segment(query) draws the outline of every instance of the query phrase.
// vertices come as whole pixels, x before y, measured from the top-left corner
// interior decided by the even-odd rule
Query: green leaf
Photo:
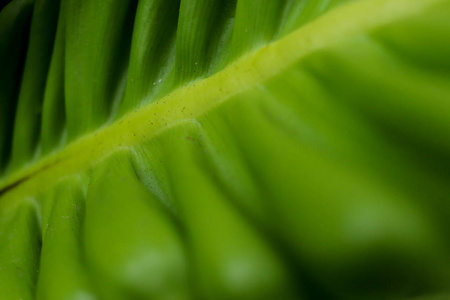
[[[450,0],[317,0],[236,0],[228,1],[170,0],[35,0],[13,0],[0,12],[0,175],[0,299],[441,299],[450,293],[449,218],[450,172]]]

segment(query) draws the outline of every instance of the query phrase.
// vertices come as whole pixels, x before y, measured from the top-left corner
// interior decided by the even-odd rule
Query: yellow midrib
[[[38,162],[22,170],[16,172],[0,182],[0,192],[9,187],[0,198],[0,208],[10,201],[33,195],[54,185],[60,178],[85,170],[96,163],[108,154],[120,148],[136,145],[185,120],[198,117],[231,97],[257,85],[281,72],[307,55],[317,50],[400,19],[415,15],[430,7],[447,0],[369,0],[354,2],[333,10],[285,37],[241,58],[213,76],[185,86],[172,92],[163,98],[129,114],[112,124],[87,135],[74,142],[59,152],[44,158]]]

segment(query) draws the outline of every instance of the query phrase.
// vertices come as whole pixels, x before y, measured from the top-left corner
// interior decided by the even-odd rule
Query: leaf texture
[[[450,75],[450,2],[446,0],[274,1],[124,0],[12,1],[0,13],[1,94],[0,164],[0,299],[429,299],[424,297],[446,297],[450,287],[449,227]]]

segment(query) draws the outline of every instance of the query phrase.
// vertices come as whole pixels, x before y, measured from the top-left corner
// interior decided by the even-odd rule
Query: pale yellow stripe
[[[200,116],[233,96],[253,87],[278,74],[307,55],[317,50],[404,18],[419,14],[428,8],[448,0],[369,0],[354,2],[334,10],[283,38],[257,51],[247,55],[213,76],[178,89],[161,99],[127,115],[115,123],[91,133],[76,141],[61,151],[42,160],[37,163],[17,172],[0,182],[0,190],[22,180],[28,178],[1,195],[0,209],[7,202],[33,195],[54,185],[60,178],[85,170],[109,154],[122,147],[133,146],[151,138],[167,128],[175,126],[184,120]]]

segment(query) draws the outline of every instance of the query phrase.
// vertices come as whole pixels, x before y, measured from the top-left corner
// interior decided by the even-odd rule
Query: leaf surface
[[[31,3],[21,0],[13,1],[0,13],[2,57],[13,57],[2,74],[12,85],[0,85],[4,100],[1,152],[0,237],[0,275],[9,285],[0,285],[0,298],[47,299],[271,299],[395,299],[444,293],[449,289],[450,268],[448,222],[450,127],[450,42],[450,4],[449,0],[273,1],[237,1],[89,0],[75,1],[35,0],[30,29],[26,28]],[[31,32],[25,60],[10,47],[24,47],[27,29]],[[16,106],[14,123],[8,115]]]

